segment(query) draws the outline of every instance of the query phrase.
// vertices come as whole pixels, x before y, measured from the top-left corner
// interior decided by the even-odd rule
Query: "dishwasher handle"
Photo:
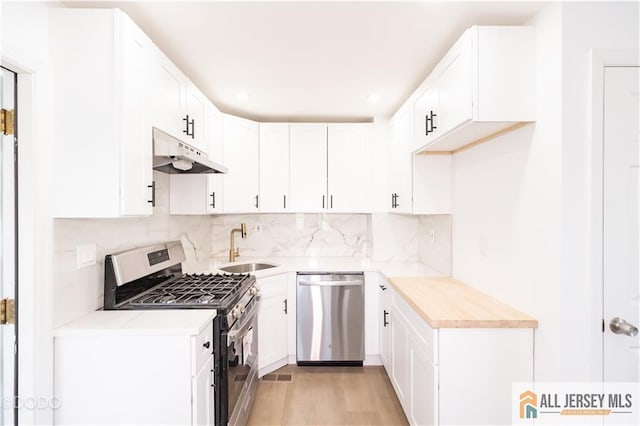
[[[348,286],[360,286],[365,283],[361,280],[350,280],[338,281],[340,280],[332,281],[319,281],[299,280],[297,285],[306,286],[333,287]]]

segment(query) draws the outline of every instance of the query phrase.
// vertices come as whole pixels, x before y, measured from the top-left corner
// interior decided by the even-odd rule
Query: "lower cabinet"
[[[409,422],[413,425],[490,424],[511,424],[511,387],[513,382],[533,382],[534,331],[530,328],[451,328],[433,329],[381,276],[379,298],[379,331],[380,357]],[[465,409],[460,408],[463,400]]]
[[[260,333],[258,341],[258,354],[259,378],[287,364],[288,360],[289,307],[288,284],[289,273],[257,279],[261,294],[260,305],[258,313],[258,329]]]
[[[163,311],[97,311],[89,315],[84,322],[64,326],[54,332],[54,394],[60,404],[54,411],[54,424],[214,425],[215,421],[213,351],[213,315],[203,310],[187,313],[167,310]]]

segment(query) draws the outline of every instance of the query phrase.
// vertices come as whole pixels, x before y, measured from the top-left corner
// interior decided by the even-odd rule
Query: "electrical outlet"
[[[488,257],[489,255],[488,237],[480,237],[478,241],[478,247],[479,255],[483,257]]]
[[[435,245],[436,237],[435,231],[434,230],[430,230],[429,235],[429,239],[431,243],[431,244]]]
[[[76,246],[77,262],[77,269],[80,269],[96,265],[97,261],[97,250],[95,244],[87,244],[83,245]]]

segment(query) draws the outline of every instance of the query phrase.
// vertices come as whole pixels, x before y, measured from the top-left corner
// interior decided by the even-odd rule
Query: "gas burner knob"
[[[259,287],[258,285],[254,285],[249,289],[249,293],[253,296],[257,296],[259,293],[260,288]]]
[[[245,307],[242,305],[237,305],[239,306],[240,314],[241,315],[243,315],[246,311]]]
[[[233,318],[238,319],[242,314],[240,305],[238,304],[232,309],[231,314]]]

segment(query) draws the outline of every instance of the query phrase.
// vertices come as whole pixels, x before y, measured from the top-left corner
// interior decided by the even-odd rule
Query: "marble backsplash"
[[[240,249],[240,257],[277,257],[316,256],[338,257],[344,256],[367,257],[370,252],[370,241],[371,215],[363,214],[248,214],[246,215],[227,215],[213,216],[211,224],[212,246],[213,257],[220,259],[227,258],[229,247],[229,233],[231,229],[239,227],[242,222],[247,224],[247,239],[241,239],[239,234],[235,234],[235,245]]]

